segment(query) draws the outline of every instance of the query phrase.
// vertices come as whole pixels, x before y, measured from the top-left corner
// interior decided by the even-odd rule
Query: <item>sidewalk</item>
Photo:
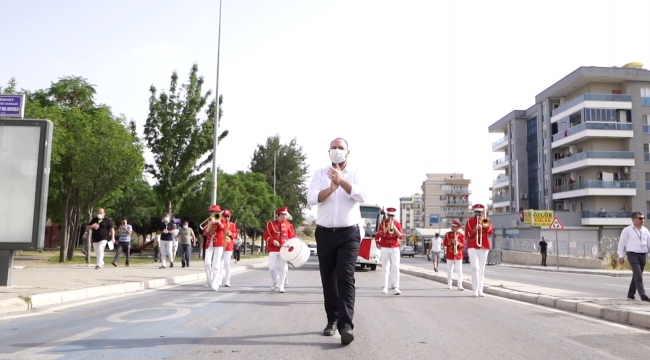
[[[94,257],[91,257],[91,265],[82,264],[65,265],[41,263],[36,261],[38,256],[33,256],[32,259],[24,257],[14,260],[14,267],[12,271],[12,286],[6,287],[0,287],[0,314],[26,310],[43,306],[113,294],[126,293],[204,279],[206,278],[203,260],[193,257],[189,267],[182,268],[179,260],[174,263],[175,267],[171,268],[159,269],[160,263],[155,263],[125,267],[122,260],[120,266],[115,267],[111,264],[112,258],[107,257],[105,267],[96,271],[94,267]],[[236,266],[232,260],[231,267],[231,274],[235,274],[245,270],[263,267],[268,265],[268,257],[241,260]]]
[[[533,270],[548,272],[572,273],[577,274],[582,274],[597,275],[615,277],[631,277],[632,275],[631,270],[617,270],[595,269],[586,269],[578,268],[560,267],[559,269],[555,266],[550,266],[544,267],[540,266],[522,265],[501,263],[497,266],[503,267],[516,268],[520,269]]]

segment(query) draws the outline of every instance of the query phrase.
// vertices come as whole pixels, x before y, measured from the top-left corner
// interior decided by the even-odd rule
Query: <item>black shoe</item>
[[[119,265],[115,262],[112,262],[112,264],[115,268],[116,267]]]
[[[186,267],[185,263],[182,263],[182,268],[185,268]]]
[[[128,263],[127,262],[125,266],[128,267],[131,265]]]
[[[354,335],[352,329],[348,328],[349,327],[345,327],[341,329],[339,329],[339,333],[341,334],[341,344],[346,345],[350,344],[354,339]]]
[[[627,298],[633,300],[635,300],[635,296],[634,295],[630,296],[628,294]]]
[[[644,296],[640,299],[643,301],[650,302],[650,298],[646,296]]]
[[[170,268],[174,267],[173,266],[173,263],[170,263]]]
[[[335,334],[337,322],[335,321],[333,322],[329,322],[323,332],[323,335],[326,336],[332,336]]]

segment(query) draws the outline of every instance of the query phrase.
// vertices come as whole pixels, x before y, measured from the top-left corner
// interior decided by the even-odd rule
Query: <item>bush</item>
[[[313,236],[314,232],[314,230],[310,227],[305,227],[303,230],[303,234],[308,237],[309,237]]]

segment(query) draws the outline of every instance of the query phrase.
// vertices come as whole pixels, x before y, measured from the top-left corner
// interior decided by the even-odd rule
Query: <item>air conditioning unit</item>
[[[523,193],[519,196],[521,196],[521,199],[527,199],[527,194],[525,193]]]

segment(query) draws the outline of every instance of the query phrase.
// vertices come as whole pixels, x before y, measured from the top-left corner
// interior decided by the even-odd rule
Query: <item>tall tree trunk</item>
[[[90,264],[91,241],[92,230],[89,230],[87,238],[85,242],[86,248],[86,253],[85,260],[86,264]],[[93,208],[94,204],[90,204],[88,208],[88,214],[90,219],[92,219]],[[81,214],[81,209],[80,212]]]
[[[70,203],[71,191],[67,191],[65,197],[63,208],[63,221],[62,228],[64,233],[62,239],[60,249],[60,260],[59,258],[60,263],[66,263],[66,255],[69,238],[69,223]]]
[[[243,234],[243,244],[240,248],[241,254],[245,255],[246,254],[247,236],[246,231],[246,227],[244,224],[242,228]]]

